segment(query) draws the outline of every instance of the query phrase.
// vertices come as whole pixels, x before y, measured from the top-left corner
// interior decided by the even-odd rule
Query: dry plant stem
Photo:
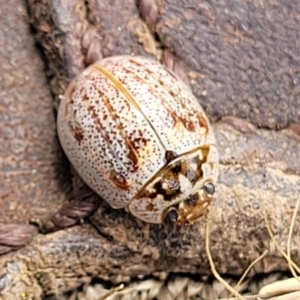
[[[299,268],[282,249],[275,239],[271,229],[270,226],[265,210],[263,212],[264,219],[270,236],[275,245],[276,248],[280,253],[286,260],[287,261],[291,271],[294,276],[296,277],[296,275],[294,269],[299,273]],[[259,297],[263,298],[267,297],[266,292],[268,291],[264,288],[262,288],[259,292]],[[277,299],[297,299],[295,298],[274,298]],[[272,294],[274,294],[274,291],[272,291]],[[296,279],[299,280],[299,278]]]
[[[269,222],[267,218],[267,215],[264,209],[263,213],[265,222],[266,222],[267,228],[271,238],[275,245],[277,249],[283,256],[287,261],[288,263],[296,269],[299,274],[300,272],[300,271],[298,267],[288,256],[282,249],[278,243],[275,239],[271,229],[270,226]]]
[[[115,293],[122,291],[124,288],[124,284],[122,284],[117,287],[112,289],[104,295],[97,299],[99,300],[103,300],[107,299],[107,298]]]
[[[297,265],[291,260],[290,253],[290,244],[293,228],[293,226],[295,222],[295,217],[298,211],[299,203],[299,197],[298,197],[296,206],[294,211],[290,229],[289,232],[287,244],[287,254],[285,253],[275,239],[272,231],[267,217],[266,210],[264,207],[264,198],[260,193],[258,188],[255,189],[258,191],[258,196],[260,200],[261,198],[262,204],[262,210],[266,226],[269,233],[270,237],[274,243],[277,249],[283,256],[287,261],[290,269],[293,275],[299,280],[294,270],[294,267],[299,273],[299,269]],[[263,298],[265,296],[264,293],[266,293],[266,289],[261,289],[260,293],[259,291],[259,296]],[[252,176],[255,186],[258,187],[252,168],[251,170]],[[249,166],[250,166],[250,162],[247,156],[245,158],[247,161]]]
[[[291,247],[291,243],[292,235],[296,218],[296,216],[299,210],[300,199],[300,195],[297,200],[296,207],[295,207],[293,215],[289,232],[287,243],[287,255],[289,259],[288,261],[289,267],[293,275],[296,279],[300,281],[292,265],[291,264],[291,252],[290,254]]]
[[[277,249],[280,253],[287,261],[287,262],[291,263],[291,264],[296,270],[296,271],[300,273],[300,271],[297,265],[291,260],[290,260],[288,256],[282,249],[275,239],[273,234],[271,230],[269,222],[267,218],[266,212],[264,210],[263,215],[264,213],[264,219],[266,223],[267,228],[271,238],[275,245]]]
[[[205,241],[206,247],[206,251],[208,258],[210,264],[211,270],[216,279],[225,286],[226,289],[238,299],[243,300],[247,300],[243,297],[236,291],[220,276],[215,267],[214,262],[211,255],[210,248],[210,231],[209,224],[210,224],[207,219],[206,222],[206,236]]]
[[[238,290],[239,287],[242,282],[246,277],[247,275],[250,271],[253,266],[265,256],[268,252],[268,250],[265,250],[260,256],[251,263],[245,271],[244,273],[236,285],[235,284],[234,290]],[[233,296],[230,293],[229,297]]]
[[[282,249],[278,243],[275,239],[273,233],[271,229],[270,224],[267,217],[266,210],[264,207],[264,198],[257,187],[258,187],[257,181],[256,181],[253,170],[250,168],[251,173],[252,175],[253,181],[256,187],[256,189],[258,192],[258,198],[261,199],[262,211],[264,218],[265,223],[269,234],[277,249],[283,256],[287,261],[290,264],[300,273],[300,271],[298,267],[288,256]],[[246,161],[247,161],[249,166],[250,166],[250,162],[248,158],[248,157],[245,156]]]

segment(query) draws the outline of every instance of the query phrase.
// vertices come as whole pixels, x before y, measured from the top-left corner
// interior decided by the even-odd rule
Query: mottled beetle
[[[124,208],[137,218],[150,223],[161,223],[166,217],[181,224],[193,222],[205,213],[214,193],[214,187],[218,174],[218,154],[214,134],[205,113],[188,87],[170,71],[157,62],[142,57],[126,56],[117,56],[104,59],[88,67],[71,82],[60,105],[58,116],[58,131],[61,144],[71,162],[84,181],[112,207],[116,209]]]

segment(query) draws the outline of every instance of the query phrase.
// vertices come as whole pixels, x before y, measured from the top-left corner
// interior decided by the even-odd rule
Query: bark
[[[61,188],[58,171],[62,165],[61,156],[58,152],[58,143],[55,131],[55,120],[53,112],[53,102],[49,88],[47,84],[39,51],[36,49],[34,39],[29,29],[27,10],[21,1],[14,1],[1,1],[0,19],[1,25],[0,42],[1,46],[0,59],[0,164],[0,179],[1,183],[0,194],[0,254],[9,250],[14,249],[27,243],[36,232],[35,227],[28,225],[29,219],[42,219],[54,213],[60,205],[66,201],[65,193]]]

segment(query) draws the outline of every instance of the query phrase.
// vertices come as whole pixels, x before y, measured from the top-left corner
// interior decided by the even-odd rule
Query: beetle
[[[57,122],[59,138],[63,148],[72,165],[88,186],[109,204],[114,209],[124,209],[145,222],[160,224],[167,218],[179,224],[192,223],[206,213],[213,196],[218,173],[218,153],[214,134],[211,126],[202,108],[189,88],[172,72],[156,61],[142,57],[125,55],[105,58],[89,66],[70,83],[60,104]]]

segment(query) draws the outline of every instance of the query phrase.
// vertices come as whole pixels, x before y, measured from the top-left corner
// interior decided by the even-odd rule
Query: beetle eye
[[[166,219],[167,219],[172,222],[176,222],[178,217],[178,213],[176,209],[172,208],[174,209],[169,210],[168,214],[167,212]]]
[[[213,183],[209,182],[210,183],[206,183],[204,186],[205,191],[209,194],[212,195],[213,195],[215,191],[215,187]]]

